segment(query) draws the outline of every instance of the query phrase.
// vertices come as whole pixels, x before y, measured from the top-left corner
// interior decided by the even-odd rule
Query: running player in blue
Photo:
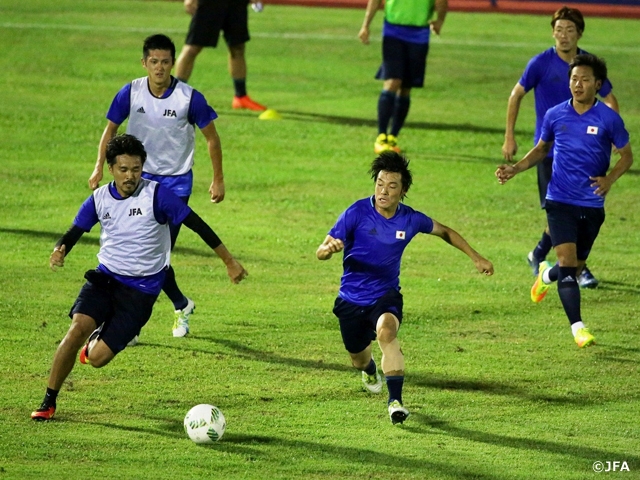
[[[318,259],[326,260],[343,250],[343,274],[339,291],[333,310],[339,321],[344,346],[350,355],[353,366],[362,371],[363,386],[371,393],[381,393],[382,380],[371,352],[371,342],[376,339],[382,352],[381,368],[384,373],[389,394],[388,411],[393,424],[404,422],[410,413],[403,405],[402,392],[404,377],[404,357],[396,337],[403,318],[403,300],[399,283],[401,257],[408,244],[419,232],[438,236],[470,257],[478,271],[487,275],[493,275],[493,265],[478,253],[454,230],[401,203],[412,183],[412,175],[408,167],[409,161],[395,151],[382,152],[373,162],[370,171],[375,184],[375,193],[370,197],[359,200],[342,213],[316,253]]]
[[[99,368],[108,364],[140,331],[150,318],[153,306],[162,288],[170,260],[170,223],[183,224],[197,233],[224,262],[231,281],[238,284],[248,274],[229,252],[215,233],[193,210],[168,189],[155,181],[141,178],[146,156],[144,145],[132,135],[119,135],[109,141],[106,147],[106,159],[114,181],[96,190],[82,205],[70,229],[58,240],[50,257],[50,268],[63,267],[65,258],[83,234],[99,222],[101,229],[98,268],[86,272],[84,284],[69,314],[72,319],[70,328],[56,350],[43,403],[30,417],[35,420],[51,420],[55,413],[58,392],[74,366],[76,357],[81,347],[80,362]]]
[[[555,266],[546,261],[541,263],[538,275],[531,291],[532,302],[541,302],[553,281],[558,281],[558,293],[570,323],[575,342],[581,348],[593,344],[595,339],[582,321],[580,294],[576,276],[586,261],[605,218],[604,201],[612,186],[632,165],[633,159],[628,133],[619,114],[597,99],[596,94],[607,78],[607,69],[604,61],[590,54],[579,54],[570,63],[569,81],[572,98],[548,110],[544,117],[540,138],[536,146],[514,165],[500,165],[495,173],[501,184],[544,160],[553,146],[554,164],[551,179],[547,190],[545,207],[552,241],[558,260]],[[612,143],[617,148],[620,158],[609,172]]]
[[[397,138],[409,112],[411,88],[423,88],[431,30],[439,36],[448,10],[448,0],[385,0],[385,13],[382,46],[382,64],[375,78],[383,80],[383,88],[378,100],[378,135],[374,144],[374,152],[378,154],[387,150],[400,151]],[[364,20],[358,35],[362,43],[369,44],[370,25],[383,0],[368,0]]]
[[[522,99],[532,89],[534,90],[536,118],[534,145],[539,141],[543,118],[548,109],[570,98],[571,94],[566,78],[571,60],[579,53],[587,53],[577,46],[585,28],[585,22],[581,12],[577,9],[564,6],[554,13],[551,22],[555,46],[537,55],[530,60],[521,78],[512,90],[508,103],[505,136],[502,152],[504,158],[509,162],[513,162],[518,146],[515,139],[515,127]],[[527,259],[535,276],[538,272],[538,265],[544,261],[552,246],[547,225],[536,247],[528,255]],[[537,181],[541,208],[545,208],[545,198],[552,171],[553,153],[549,152],[548,156],[537,166]],[[617,112],[619,111],[617,100],[612,91],[612,84],[606,79],[599,92],[602,101]],[[578,279],[580,286],[587,288],[595,288],[598,282],[585,265]]]
[[[95,168],[89,180],[89,187],[96,190],[102,177],[107,142],[116,135],[120,125],[128,118],[126,132],[135,136],[141,140],[148,152],[148,159],[145,163],[143,177],[157,181],[171,190],[187,204],[192,192],[195,149],[195,126],[197,125],[205,137],[213,169],[213,178],[209,191],[213,204],[223,201],[225,193],[220,140],[214,124],[217,114],[209,105],[202,94],[185,83],[179,81],[170,74],[175,62],[175,46],[169,37],[159,34],[145,38],[144,42],[142,64],[147,72],[147,76],[139,78],[124,86],[115,97],[107,114],[108,121],[100,142]],[[195,309],[195,303],[183,294],[177,284],[173,268],[169,267],[163,289],[174,305],[173,337],[183,337],[189,333],[189,318]],[[180,223],[170,226],[172,250],[180,230]]]

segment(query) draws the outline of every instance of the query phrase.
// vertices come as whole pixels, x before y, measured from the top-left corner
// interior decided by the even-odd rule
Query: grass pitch
[[[639,174],[637,165],[614,186],[607,201],[607,219],[589,261],[602,286],[583,293],[583,313],[597,340],[597,346],[581,351],[574,345],[555,287],[540,306],[527,298],[532,279],[524,259],[544,227],[532,171],[500,188],[492,174],[500,160],[507,98],[529,58],[552,44],[548,17],[452,13],[431,48],[425,89],[413,92],[411,113],[399,139],[411,162],[416,181],[406,202],[457,230],[495,264],[495,277],[481,277],[464,255],[432,236],[417,237],[406,251],[401,279],[406,307],[400,338],[407,361],[405,401],[412,414],[403,427],[391,427],[384,398],[362,393],[357,372],[350,368],[331,309],[341,273],[340,259],[319,263],[313,253],[341,211],[374,188],[366,172],[372,157],[379,83],[372,79],[380,59],[380,42],[364,47],[356,39],[363,11],[267,6],[263,13],[250,15],[253,40],[248,44],[249,94],[283,114],[283,121],[260,121],[255,114],[230,110],[232,92],[224,49],[206,49],[198,59],[191,82],[221,115],[216,122],[223,144],[227,193],[224,203],[211,205],[207,193],[211,172],[200,133],[191,206],[212,225],[251,274],[242,285],[230,285],[221,264],[195,234],[183,228],[173,260],[181,287],[198,304],[189,339],[171,338],[172,304],[162,295],[137,347],[126,350],[102,371],[78,365],[61,391],[55,422],[35,424],[28,415],[41,401],[54,350],[68,327],[67,312],[82,283],[82,272],[97,265],[98,231],[85,235],[57,274],[47,270],[49,252],[89,193],[87,185],[111,98],[123,84],[145,73],[139,64],[142,39],[151,33],[167,32],[181,48],[188,21],[179,2],[0,0],[1,157],[0,255],[0,478],[175,478],[570,479],[592,478],[594,462],[627,462],[626,478],[639,478],[638,399],[640,257]],[[581,47],[605,57],[633,144],[640,127],[640,102],[636,93],[640,36],[635,21],[589,18]],[[195,445],[184,436],[181,419],[198,402],[219,405],[229,422],[223,441],[207,448]],[[533,131],[533,95],[526,96],[518,123],[520,154],[531,146]],[[380,16],[372,36],[379,39]]]

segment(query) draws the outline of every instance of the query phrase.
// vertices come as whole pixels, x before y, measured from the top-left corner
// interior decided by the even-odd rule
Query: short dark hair
[[[404,191],[403,198],[412,184],[412,174],[408,167],[409,165],[409,160],[404,156],[394,151],[385,151],[378,155],[372,163],[369,172],[375,183],[380,172],[384,171],[401,174],[402,182],[402,187]]]
[[[551,23],[552,28],[555,28],[555,25],[558,20],[567,20],[571,21],[575,24],[578,31],[581,35],[585,29],[585,22],[582,14],[579,9],[563,6],[554,13],[552,18]]]
[[[146,151],[141,141],[133,135],[125,134],[114,136],[107,144],[106,149],[106,159],[109,166],[115,165],[117,156],[124,155],[139,156],[143,166],[147,157]]]
[[[608,73],[606,63],[603,59],[591,54],[579,54],[574,57],[569,66],[569,76],[570,78],[574,68],[580,66],[587,66],[591,67],[596,80],[600,80],[603,84],[607,79],[607,75]]]
[[[175,46],[173,42],[168,36],[161,34],[156,34],[148,37],[144,40],[143,49],[143,58],[146,59],[149,55],[151,50],[166,50],[171,52],[172,59],[175,61],[175,54],[176,50]]]

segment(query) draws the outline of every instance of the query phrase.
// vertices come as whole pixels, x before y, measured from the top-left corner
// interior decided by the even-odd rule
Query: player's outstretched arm
[[[54,272],[57,267],[64,267],[64,260],[66,255],[70,252],[77,242],[86,231],[75,225],[72,225],[69,229],[58,241],[54,247],[53,251],[50,256],[50,267]]]
[[[547,155],[552,145],[552,142],[546,142],[540,139],[537,145],[525,155],[525,157],[514,165],[503,164],[499,166],[495,172],[495,175],[501,185],[505,183],[516,175],[528,169],[542,161]]]
[[[230,253],[217,235],[206,222],[205,222],[192,210],[182,223],[199,235],[220,258],[225,264],[229,276],[232,283],[238,283],[248,276],[248,272],[244,268]]]
[[[430,29],[437,35],[440,35],[441,30],[445,20],[446,15],[448,11],[448,0],[435,0],[434,8],[436,15],[436,19],[429,22]]]
[[[439,237],[451,245],[465,253],[473,262],[478,272],[482,273],[489,276],[494,274],[494,268],[491,262],[486,259],[473,249],[463,237],[454,230],[446,226],[441,224],[434,220],[431,234]]]
[[[342,240],[334,238],[329,235],[328,234],[323,243],[319,246],[317,250],[316,255],[319,260],[326,260],[330,259],[333,254],[342,251],[344,248],[344,244]]]
[[[211,159],[213,171],[213,179],[209,189],[210,197],[212,203],[219,203],[223,201],[225,196],[224,173],[223,175],[221,142],[213,121],[211,121],[208,125],[201,130],[206,139],[209,155]]]
[[[89,187],[93,190],[97,189],[103,177],[103,168],[106,158],[106,148],[107,144],[117,133],[119,125],[109,120],[104,130],[99,144],[97,160],[93,171],[88,181]]]

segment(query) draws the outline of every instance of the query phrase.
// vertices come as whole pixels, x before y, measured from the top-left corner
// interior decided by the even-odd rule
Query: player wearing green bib
[[[383,25],[382,63],[375,78],[383,80],[383,88],[378,101],[378,135],[373,147],[376,154],[389,150],[401,152],[396,140],[409,112],[411,88],[423,88],[431,30],[439,35],[448,9],[447,0],[387,0],[385,4],[385,17]],[[364,44],[369,44],[369,27],[377,11],[380,7],[382,0],[368,0],[364,21],[358,36]]]

